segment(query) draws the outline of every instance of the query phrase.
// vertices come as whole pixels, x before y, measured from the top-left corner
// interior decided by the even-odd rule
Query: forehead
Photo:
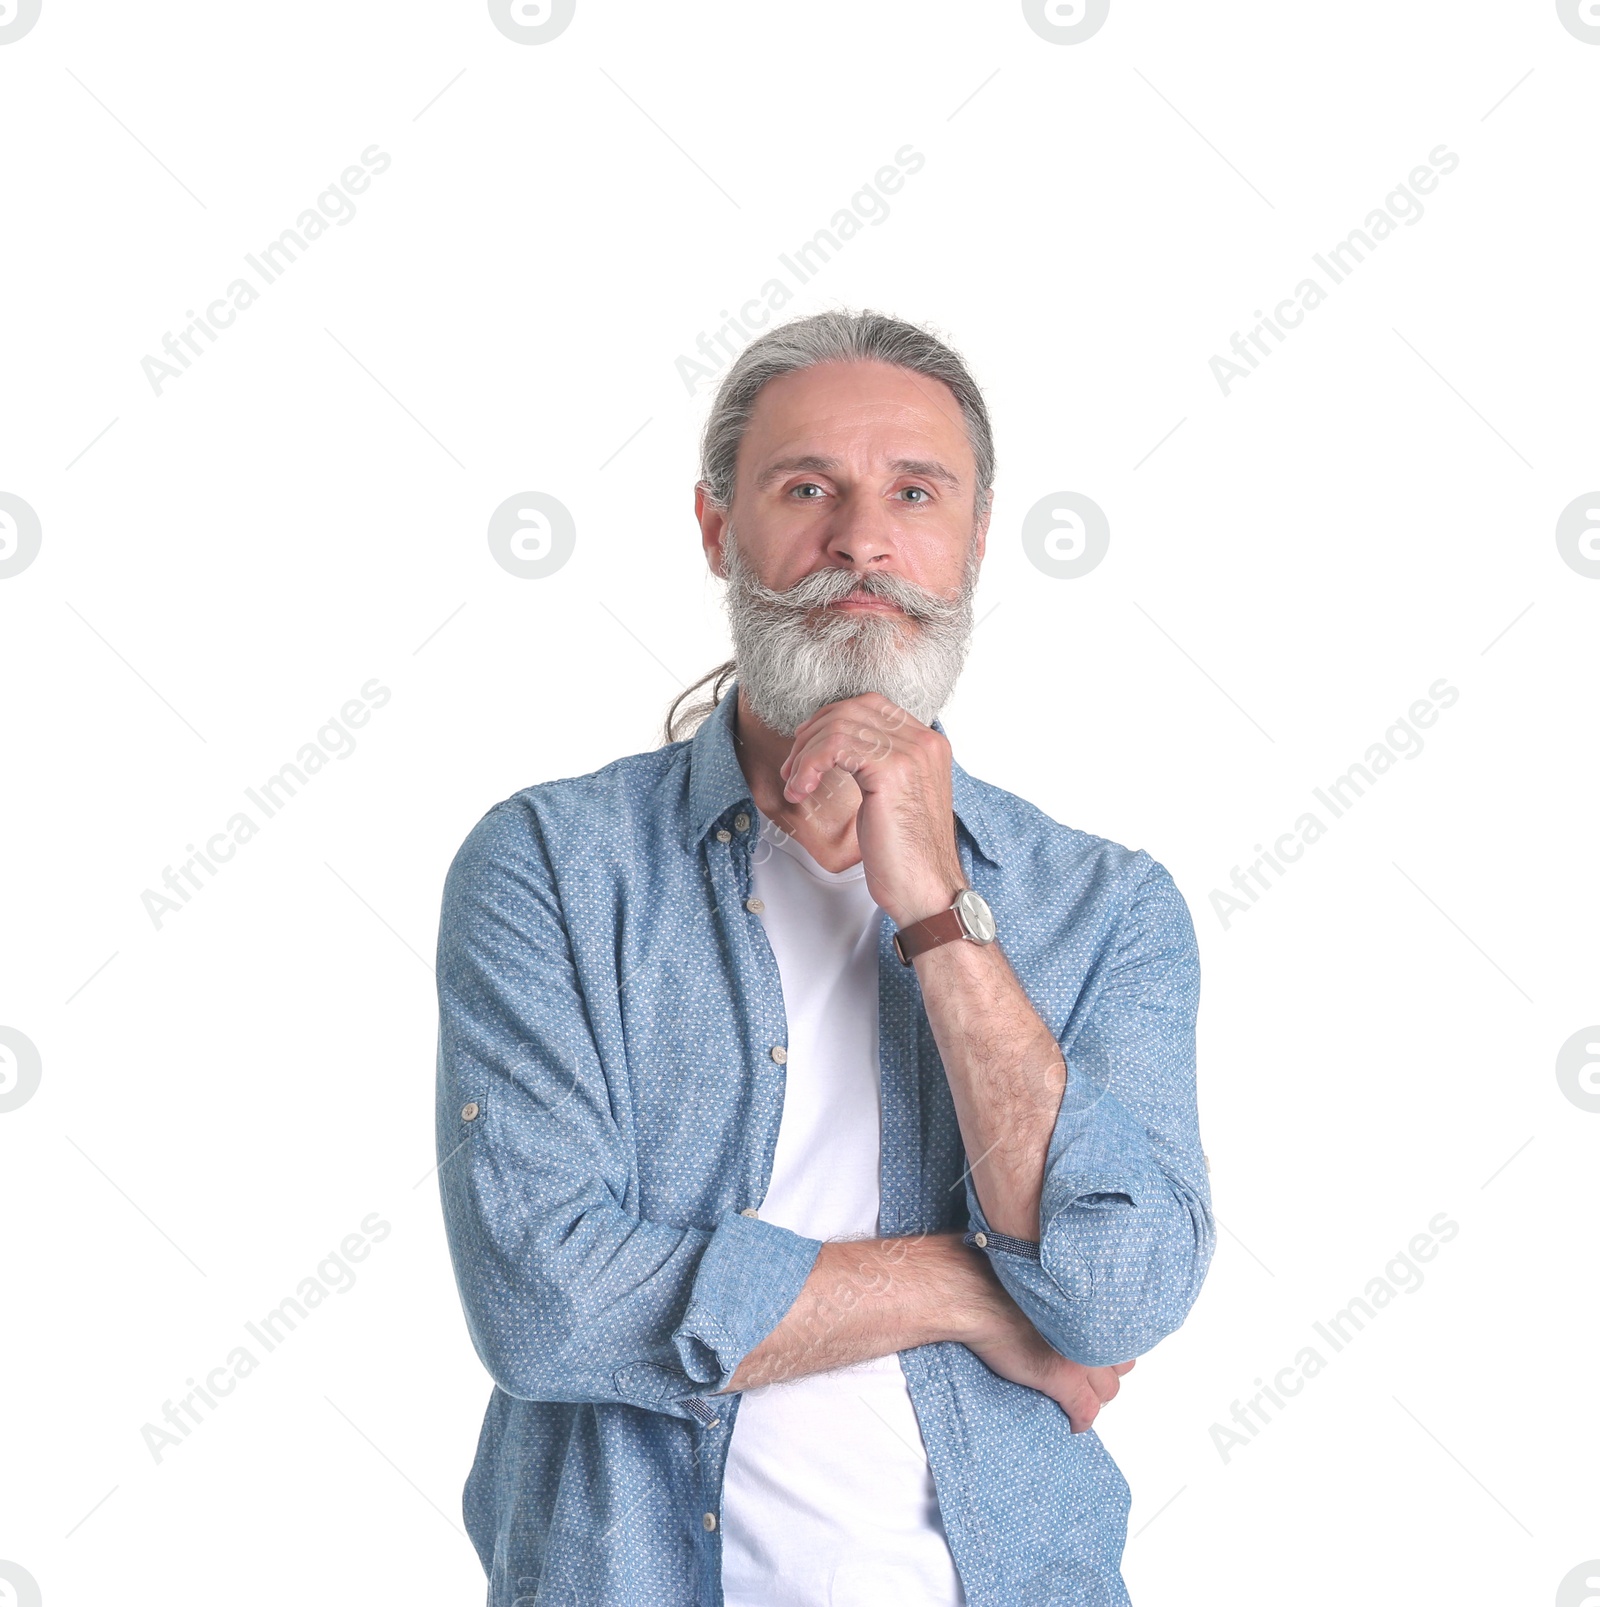
[[[759,474],[763,464],[774,459],[806,455],[833,458],[860,468],[896,458],[930,458],[944,464],[965,487],[972,484],[975,466],[965,418],[952,391],[941,381],[881,362],[828,362],[780,376],[766,384],[756,399],[738,454],[739,482],[749,484],[747,470]]]

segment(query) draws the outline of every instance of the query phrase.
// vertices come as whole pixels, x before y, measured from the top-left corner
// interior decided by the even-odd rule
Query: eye
[[[907,497],[914,497],[919,500],[913,505],[920,505],[921,502],[931,500],[931,494],[924,488],[917,486],[909,486],[904,488],[901,494]]]
[[[803,500],[815,500],[815,497],[801,495],[804,493],[814,492],[819,496],[824,495],[823,489],[813,481],[794,486],[791,493]]]

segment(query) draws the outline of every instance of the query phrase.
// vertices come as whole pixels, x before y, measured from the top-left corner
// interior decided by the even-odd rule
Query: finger
[[[818,778],[828,767],[817,762],[818,740],[816,733],[803,737],[798,734],[780,770],[784,783],[784,795],[793,801],[797,801],[814,789]]]
[[[892,733],[909,724],[922,728],[907,711],[882,694],[871,692],[849,699],[843,700],[831,706],[832,710],[839,712],[856,721],[865,721]]]
[[[1126,1362],[1118,1364],[1114,1364],[1112,1370],[1120,1376],[1125,1374],[1133,1368],[1136,1364],[1136,1360],[1131,1360]]]
[[[825,729],[802,742],[797,742],[786,764],[784,795],[792,801],[798,802],[815,792],[825,774],[835,766],[833,754],[838,745],[836,737]]]
[[[1096,1368],[1089,1370],[1088,1383],[1102,1404],[1115,1398],[1120,1389],[1120,1378],[1113,1368]]]
[[[802,742],[798,742],[790,757],[785,792],[795,802],[815,792],[826,772],[836,768],[858,776],[890,750],[889,740],[873,729],[858,724],[846,726],[831,722]]]
[[[822,706],[798,726],[794,735],[797,743],[810,734],[820,721],[838,715],[857,720],[870,718],[879,712],[878,705],[886,709],[895,709],[895,705],[875,694],[864,694],[856,697],[844,699]]]
[[[844,740],[845,733],[862,724],[860,718],[841,717],[837,705],[820,714],[797,729],[785,762],[792,777],[807,755],[840,743]]]
[[[1098,1414],[1101,1403],[1094,1391],[1085,1385],[1079,1385],[1063,1405],[1063,1410],[1067,1413],[1072,1432],[1081,1433],[1091,1427]]]

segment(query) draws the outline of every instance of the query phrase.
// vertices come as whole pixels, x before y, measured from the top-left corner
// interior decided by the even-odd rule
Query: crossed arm
[[[1090,1427],[1102,1404],[1114,1398],[1133,1360],[1087,1368],[1052,1349],[994,1274],[982,1252],[965,1246],[959,1233],[825,1244],[799,1296],[781,1322],[739,1365],[729,1389],[735,1391],[846,1365],[938,1341],[962,1342],[999,1375],[1052,1396],[1066,1413],[1074,1433]],[[916,957],[926,1008],[951,1089],[976,1189],[996,1232],[1036,1242],[1046,1154],[1065,1084],[1066,1068],[1059,1046],[1031,1005],[998,947],[954,942]]]
[[[1089,1428],[1102,1405],[1117,1395],[1121,1376],[1135,1365],[1131,1360],[1108,1367],[1085,1367],[1061,1355],[1048,1344],[987,1267],[980,1252],[966,1248],[956,1234],[825,1243],[797,1299],[773,1331],[739,1363],[726,1394],[840,1367],[938,1341],[963,1342],[997,1374],[1051,1396],[1067,1414],[1073,1433]]]

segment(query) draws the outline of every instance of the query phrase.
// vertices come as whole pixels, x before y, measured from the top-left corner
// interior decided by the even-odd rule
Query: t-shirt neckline
[[[838,872],[831,871],[822,866],[797,839],[774,825],[759,809],[755,809],[758,837],[770,842],[773,848],[786,853],[817,881],[833,885],[840,885],[863,880],[865,876],[864,864],[860,861]]]

